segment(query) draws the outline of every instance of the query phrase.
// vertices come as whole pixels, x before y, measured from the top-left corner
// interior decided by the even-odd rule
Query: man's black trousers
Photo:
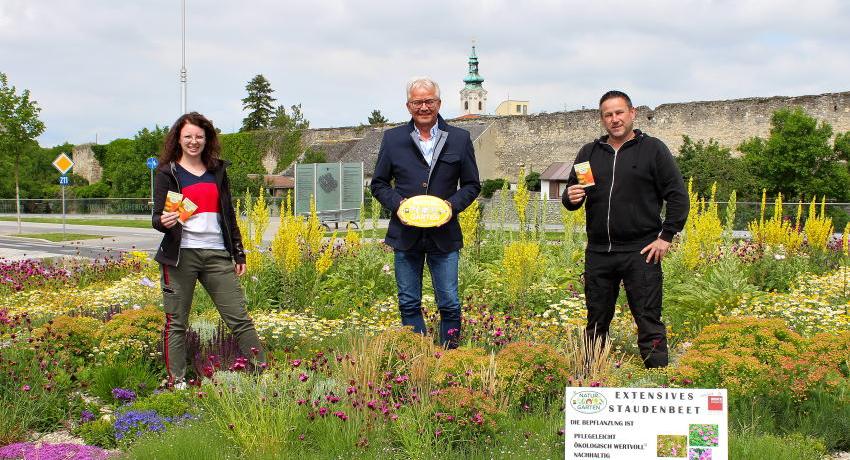
[[[665,324],[661,321],[662,301],[662,272],[660,263],[646,263],[646,257],[637,251],[629,252],[600,252],[586,251],[585,274],[585,293],[587,309],[587,335],[594,343],[607,338],[609,327],[614,315],[621,280],[625,288],[628,302],[638,330],[638,346],[646,367],[665,367],[668,363],[668,355]]]

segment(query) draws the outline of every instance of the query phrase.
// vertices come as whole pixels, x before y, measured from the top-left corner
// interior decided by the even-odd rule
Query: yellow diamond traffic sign
[[[64,153],[60,153],[57,157],[52,164],[61,174],[65,174],[74,166],[74,162],[72,160],[68,155]]]

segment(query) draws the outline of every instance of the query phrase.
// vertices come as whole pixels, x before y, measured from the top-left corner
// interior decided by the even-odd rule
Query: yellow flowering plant
[[[520,227],[520,238],[523,239],[527,230],[527,209],[530,196],[526,183],[526,174],[523,166],[519,171],[517,182],[517,189],[514,195],[513,200],[515,205]]]
[[[818,250],[825,250],[833,233],[834,226],[831,217],[826,216],[825,209],[825,195],[821,202],[820,209],[820,213],[817,212],[816,202],[816,198],[813,197],[809,207],[808,214],[805,224],[804,230],[809,247]]]

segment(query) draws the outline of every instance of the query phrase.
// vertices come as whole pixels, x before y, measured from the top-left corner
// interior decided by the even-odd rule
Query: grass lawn
[[[65,233],[63,238],[63,233],[54,232],[49,233],[39,233],[19,234],[9,235],[12,236],[24,238],[42,239],[54,242],[65,241],[70,241],[103,238],[108,238],[110,236],[73,233]]]
[[[69,218],[65,219],[65,224],[82,225],[107,226],[120,227],[143,228],[150,228],[151,224],[150,219],[137,219],[133,218],[121,219],[117,219],[75,218]],[[47,223],[62,224],[62,218],[38,218],[33,217],[29,218],[21,218],[22,222],[43,223]],[[16,217],[0,217],[0,221],[16,221]]]

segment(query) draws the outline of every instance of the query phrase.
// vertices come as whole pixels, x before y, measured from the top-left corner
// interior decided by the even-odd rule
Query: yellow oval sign
[[[420,195],[406,199],[401,205],[397,213],[402,222],[407,225],[419,227],[436,227],[444,224],[450,220],[452,215],[451,207],[442,199],[438,197],[430,195]]]

